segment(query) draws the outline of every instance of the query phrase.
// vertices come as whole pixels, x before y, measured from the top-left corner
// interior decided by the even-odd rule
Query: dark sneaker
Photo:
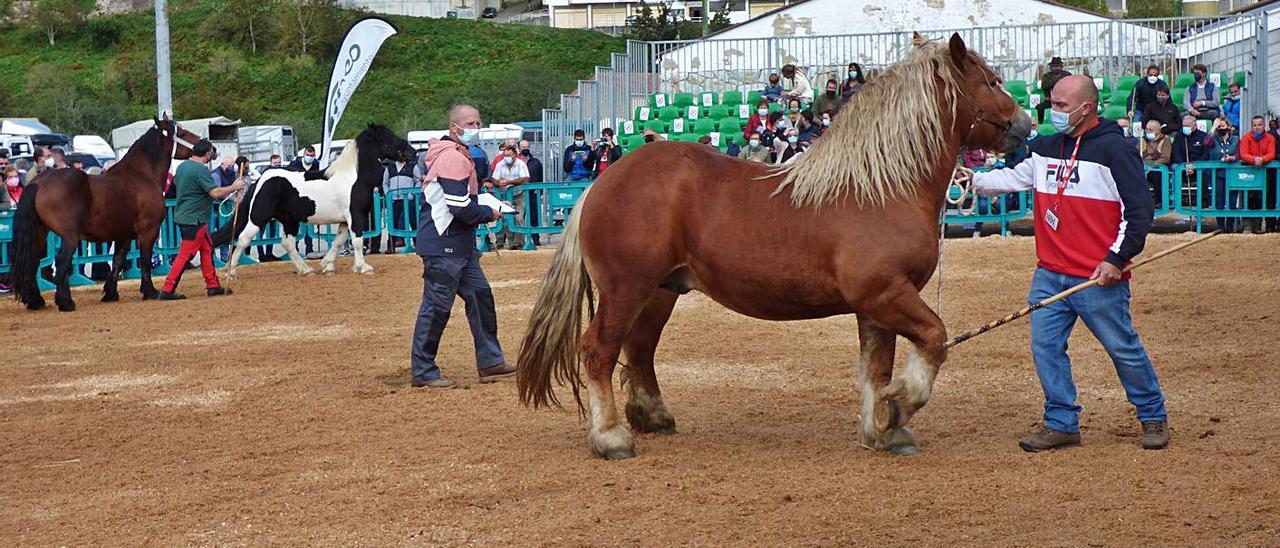
[[[486,368],[480,369],[478,373],[480,383],[491,383],[500,381],[506,379],[514,378],[516,374],[516,367],[505,363],[499,365]]]
[[[159,300],[165,301],[182,300],[186,298],[185,295],[174,292],[161,292],[159,296]]]
[[[415,380],[411,381],[411,386],[415,388],[451,388],[455,386],[456,382],[447,379],[439,378],[441,379],[436,379],[424,381]]]
[[[1158,450],[1166,448],[1169,444],[1170,438],[1167,421],[1162,421],[1152,420],[1152,421],[1142,421],[1143,434],[1140,438],[1140,443],[1143,448],[1149,450]]]
[[[224,295],[228,295],[232,294],[232,290],[227,288],[219,287],[207,289],[207,296],[212,297]]]
[[[1045,427],[1035,434],[1020,438],[1018,442],[1022,449],[1029,452],[1041,452],[1059,448],[1077,446],[1081,445],[1081,437],[1079,433],[1067,433]]]

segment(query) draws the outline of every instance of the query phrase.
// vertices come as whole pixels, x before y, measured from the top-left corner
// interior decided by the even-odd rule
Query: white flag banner
[[[398,32],[389,22],[374,16],[360,20],[353,24],[343,40],[332,70],[326,98],[322,130],[322,148],[319,152],[321,167],[326,167],[329,162],[329,154],[334,132],[353,93],[368,71],[375,55],[385,40]]]

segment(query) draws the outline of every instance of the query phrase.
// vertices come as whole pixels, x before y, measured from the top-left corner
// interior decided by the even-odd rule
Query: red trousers
[[[198,227],[187,225],[179,225],[182,237],[179,252],[171,266],[171,270],[164,283],[162,291],[168,293],[175,290],[181,279],[183,272],[198,251],[201,257],[200,266],[207,288],[219,288],[220,283],[215,270],[211,239],[205,224]]]

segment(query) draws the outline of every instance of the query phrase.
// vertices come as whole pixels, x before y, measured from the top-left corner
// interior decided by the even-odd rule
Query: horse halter
[[[153,125],[160,133],[164,137],[171,138],[172,144],[170,158],[176,157],[176,149],[179,143],[180,143],[190,149],[194,149],[194,144],[178,137],[178,130],[182,127],[175,121],[169,120],[172,125],[172,134],[167,134],[165,128],[161,126],[158,122]]]
[[[1007,134],[1012,127],[1012,121],[1003,121],[993,118],[991,114],[976,106],[973,101],[965,91],[963,87],[957,86],[957,92],[973,115],[973,120],[968,129],[962,142],[968,142],[978,124],[984,122],[992,125],[1001,130],[1002,135]]]

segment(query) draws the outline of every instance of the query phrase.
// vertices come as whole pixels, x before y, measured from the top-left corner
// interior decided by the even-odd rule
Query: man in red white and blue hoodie
[[[1099,279],[1099,284],[1031,313],[1032,350],[1035,368],[1046,397],[1043,429],[1018,441],[1026,451],[1042,451],[1081,444],[1079,416],[1080,411],[1066,345],[1077,318],[1081,319],[1110,355],[1130,402],[1135,406],[1143,431],[1140,442],[1145,449],[1163,449],[1169,442],[1165,401],[1155,370],[1131,322],[1129,276],[1123,269],[1142,250],[1153,219],[1153,204],[1137,151],[1124,140],[1123,132],[1115,122],[1098,118],[1098,92],[1091,79],[1076,74],[1059,81],[1053,89],[1051,118],[1058,134],[1035,140],[1030,157],[1015,167],[975,174],[972,185],[979,194],[990,195],[1034,189],[1036,250],[1039,257],[1028,300],[1034,304],[1090,279]]]

